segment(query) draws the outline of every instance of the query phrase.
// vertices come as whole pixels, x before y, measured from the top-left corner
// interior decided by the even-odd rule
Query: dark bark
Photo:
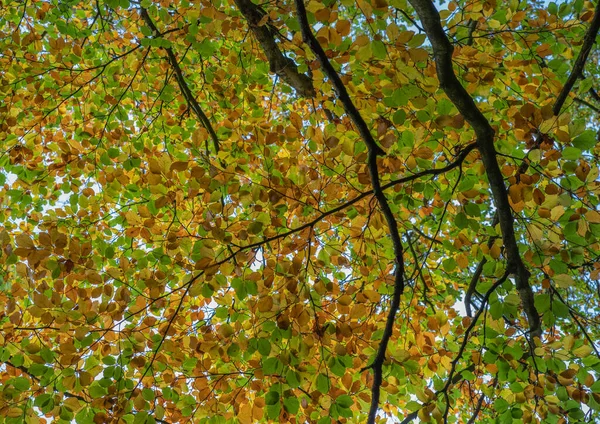
[[[203,111],[185,80],[182,70],[172,49],[169,47],[164,49],[167,54],[167,58],[169,63],[173,69],[180,89],[190,108],[194,113],[208,132],[213,142],[215,153],[219,153],[219,139],[207,116]],[[146,23],[156,37],[160,33],[145,8],[140,8],[140,14],[145,23]]]
[[[268,24],[264,24],[260,25],[261,21],[266,14],[264,10],[250,0],[235,0],[236,5],[247,21],[251,30],[258,41],[269,62],[271,71],[277,75],[286,83],[295,89],[298,95],[308,98],[313,98],[316,94],[313,85],[312,79],[308,76],[299,72],[296,63],[282,53],[276,41],[277,32],[273,27]]]
[[[383,150],[376,143],[366,123],[353,103],[341,79],[329,61],[323,49],[314,35],[309,25],[303,0],[296,0],[296,6],[300,25],[305,43],[309,46],[319,61],[326,75],[332,83],[345,110],[357,128],[368,149],[368,167],[374,194],[386,220],[393,246],[395,259],[394,282],[394,289],[384,331],[375,357],[370,367],[373,371],[373,379],[371,404],[367,422],[371,424],[375,423],[378,409],[384,362],[388,343],[392,335],[396,315],[400,305],[401,296],[404,290],[404,271],[403,248],[396,221],[380,183],[377,165],[377,155],[384,154]]]
[[[508,198],[507,190],[496,157],[496,151],[494,145],[495,131],[455,75],[452,60],[453,48],[442,27],[439,14],[433,3],[429,0],[410,0],[421,21],[423,27],[431,43],[437,68],[437,73],[440,85],[448,97],[452,101],[468,123],[473,127],[477,138],[477,146],[483,161],[497,211],[507,258],[507,270],[515,276],[517,290],[520,296],[524,311],[527,316],[531,337],[540,337],[542,332],[540,318],[534,303],[534,296],[529,281],[530,273],[522,261],[516,239],[514,227],[514,220]]]
[[[600,2],[598,2],[596,6],[593,18],[585,35],[581,49],[575,63],[572,71],[557,98],[557,100],[553,108],[553,112],[555,116],[558,116],[569,94],[578,78],[582,75],[589,54],[594,44],[600,28]]]

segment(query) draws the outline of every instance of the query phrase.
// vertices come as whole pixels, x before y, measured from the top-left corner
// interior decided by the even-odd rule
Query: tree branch
[[[276,235],[264,240],[244,246],[240,247],[240,251],[261,246],[262,245],[290,235],[311,227],[324,218],[341,211],[363,199],[374,194],[371,192],[365,192],[342,204],[323,213],[311,221],[283,233]],[[460,165],[465,159],[468,154],[476,147],[475,142],[464,147],[458,155],[455,161],[442,168],[426,170],[401,178],[393,180],[381,187],[382,191],[397,185],[412,181],[428,175],[436,176],[454,169]]]
[[[599,113],[600,113],[600,108],[599,108],[585,100],[580,98],[581,97],[576,97],[575,96],[574,101],[578,103],[586,106],[594,111],[594,112]]]
[[[466,312],[468,317],[472,317],[471,303],[473,294],[477,293],[476,291],[476,287],[483,271],[483,268],[487,262],[485,255],[478,264],[474,273],[472,277],[468,288],[465,294],[465,300],[464,300]],[[487,245],[490,249],[495,241],[499,237],[493,236],[489,238]],[[496,213],[491,224],[492,228],[499,224],[498,214]]]
[[[582,73],[585,66],[586,61],[593,46],[600,27],[600,2],[598,2],[596,6],[593,18],[585,35],[581,49],[574,65],[573,69],[561,91],[553,108],[553,114],[558,117],[563,105],[567,98],[576,81]]]
[[[296,0],[296,5],[298,12],[298,17],[303,36],[304,41],[311,49],[319,61],[323,69],[325,74],[330,80],[337,93],[339,98],[343,105],[344,109],[356,127],[363,140],[367,145],[369,152],[372,151],[377,155],[382,156],[386,154],[376,143],[366,123],[353,103],[341,79],[329,61],[325,52],[314,35],[309,25],[303,1]]]
[[[486,397],[483,391],[480,395],[476,408],[473,414],[467,423],[468,424],[473,424],[476,422],[478,414],[479,414],[481,410]],[[498,379],[499,378],[495,377],[490,385],[491,387],[495,387],[497,385]]]
[[[235,0],[235,3],[242,14],[248,22],[249,26],[262,48],[270,64],[270,70],[281,78],[282,80],[295,89],[298,95],[308,98],[312,98],[316,95],[311,77],[300,73],[296,64],[293,60],[285,56],[281,51],[275,40],[277,33],[269,24],[261,22],[266,15],[265,11],[259,6],[254,4],[251,0]]]
[[[530,273],[525,266],[520,255],[515,235],[513,217],[504,180],[496,159],[496,151],[494,145],[495,131],[476,105],[473,99],[461,84],[454,73],[452,59],[453,47],[449,41],[442,27],[439,14],[431,0],[409,0],[419,17],[433,48],[434,56],[437,67],[437,73],[440,85],[448,97],[455,105],[468,123],[473,127],[477,137],[477,147],[481,154],[497,211],[503,240],[507,255],[507,270],[515,274],[516,284],[527,319],[532,337],[541,337],[540,317],[534,304],[533,292],[529,283]]]
[[[400,305],[401,296],[404,290],[404,271],[403,248],[396,220],[388,203],[379,179],[379,174],[377,164],[377,155],[385,153],[376,143],[366,123],[354,105],[341,79],[329,61],[325,52],[312,32],[308,20],[303,0],[296,0],[297,13],[304,40],[309,46],[319,61],[325,73],[332,83],[345,110],[357,128],[368,149],[368,167],[374,194],[381,208],[382,213],[386,220],[393,246],[395,259],[394,282],[394,289],[384,331],[375,357],[371,365],[373,372],[373,379],[371,404],[367,422],[371,424],[375,423],[379,403],[380,389],[382,382],[383,365],[388,344],[393,332],[395,317]]]
[[[217,135],[208,118],[201,108],[184,78],[181,68],[173,51],[170,47],[163,47],[167,54],[168,61],[173,69],[180,89],[189,106],[208,132],[213,142],[215,153],[219,153],[219,140]],[[154,24],[146,9],[142,7],[140,9],[140,14],[146,24],[152,31],[155,37],[160,34],[157,28]]]

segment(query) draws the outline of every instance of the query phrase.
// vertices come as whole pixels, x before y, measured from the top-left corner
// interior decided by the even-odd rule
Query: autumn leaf
[[[600,217],[598,55],[592,54],[600,23],[599,7],[582,1],[516,3],[399,1],[167,2],[115,0],[4,2],[0,20],[0,340],[1,422],[152,423],[357,422],[600,422],[599,345]]]

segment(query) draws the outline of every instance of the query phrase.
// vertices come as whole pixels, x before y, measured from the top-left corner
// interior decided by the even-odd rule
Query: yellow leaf
[[[574,282],[571,276],[567,274],[561,274],[554,276],[554,280],[557,285],[562,288],[568,288],[574,285]]]
[[[531,224],[527,226],[527,228],[528,232],[534,242],[539,242],[543,237],[543,232],[541,228],[535,224]]]
[[[589,223],[600,223],[600,213],[597,213],[599,212],[592,210],[588,210],[585,215],[586,219]]]
[[[563,346],[568,350],[569,350],[573,347],[574,341],[575,340],[573,335],[568,335],[563,338]]]
[[[161,167],[157,159],[153,158],[151,158],[148,163],[149,165],[150,172],[154,174],[159,174],[163,171],[161,171]]]
[[[501,253],[501,249],[500,245],[495,243],[490,249],[490,255],[493,259],[497,259],[499,258]]]
[[[593,349],[591,346],[585,344],[577,348],[572,351],[575,355],[581,358],[587,357],[588,356],[592,353]]]
[[[73,397],[68,397],[63,401],[63,405],[69,410],[72,412],[78,411],[81,407],[80,402],[79,400]]]
[[[24,415],[23,410],[17,407],[10,407],[7,412],[5,412],[7,417],[14,418],[21,417]]]
[[[373,290],[364,290],[363,293],[372,303],[377,303],[380,301],[381,297],[381,296],[377,291]]]
[[[352,303],[352,298],[350,295],[344,294],[346,295],[342,295],[338,300],[338,303],[344,306],[348,306],[349,305]]]
[[[34,249],[35,247],[34,243],[30,236],[26,234],[20,234],[16,236],[16,243],[18,247],[26,249]]]
[[[403,31],[397,36],[396,41],[397,43],[404,44],[408,43],[413,37],[415,33],[412,31]]]
[[[299,315],[297,318],[297,320],[298,324],[302,327],[305,327],[310,321],[310,314],[305,310],[303,310]]]
[[[465,254],[460,253],[462,254],[458,254],[455,259],[458,265],[462,268],[467,268],[469,264],[469,261]]]
[[[246,403],[247,404],[242,405],[237,415],[239,423],[242,424],[251,424],[253,421],[253,413],[252,408],[250,404]]]

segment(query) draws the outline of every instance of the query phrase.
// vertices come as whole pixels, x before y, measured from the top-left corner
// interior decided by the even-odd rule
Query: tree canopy
[[[284,422],[301,423],[450,422],[589,422],[600,419],[600,300],[599,55],[594,46],[600,25],[600,7],[584,0],[548,1],[312,0],[92,0],[4,0],[0,6],[0,419],[1,423],[220,423]]]

